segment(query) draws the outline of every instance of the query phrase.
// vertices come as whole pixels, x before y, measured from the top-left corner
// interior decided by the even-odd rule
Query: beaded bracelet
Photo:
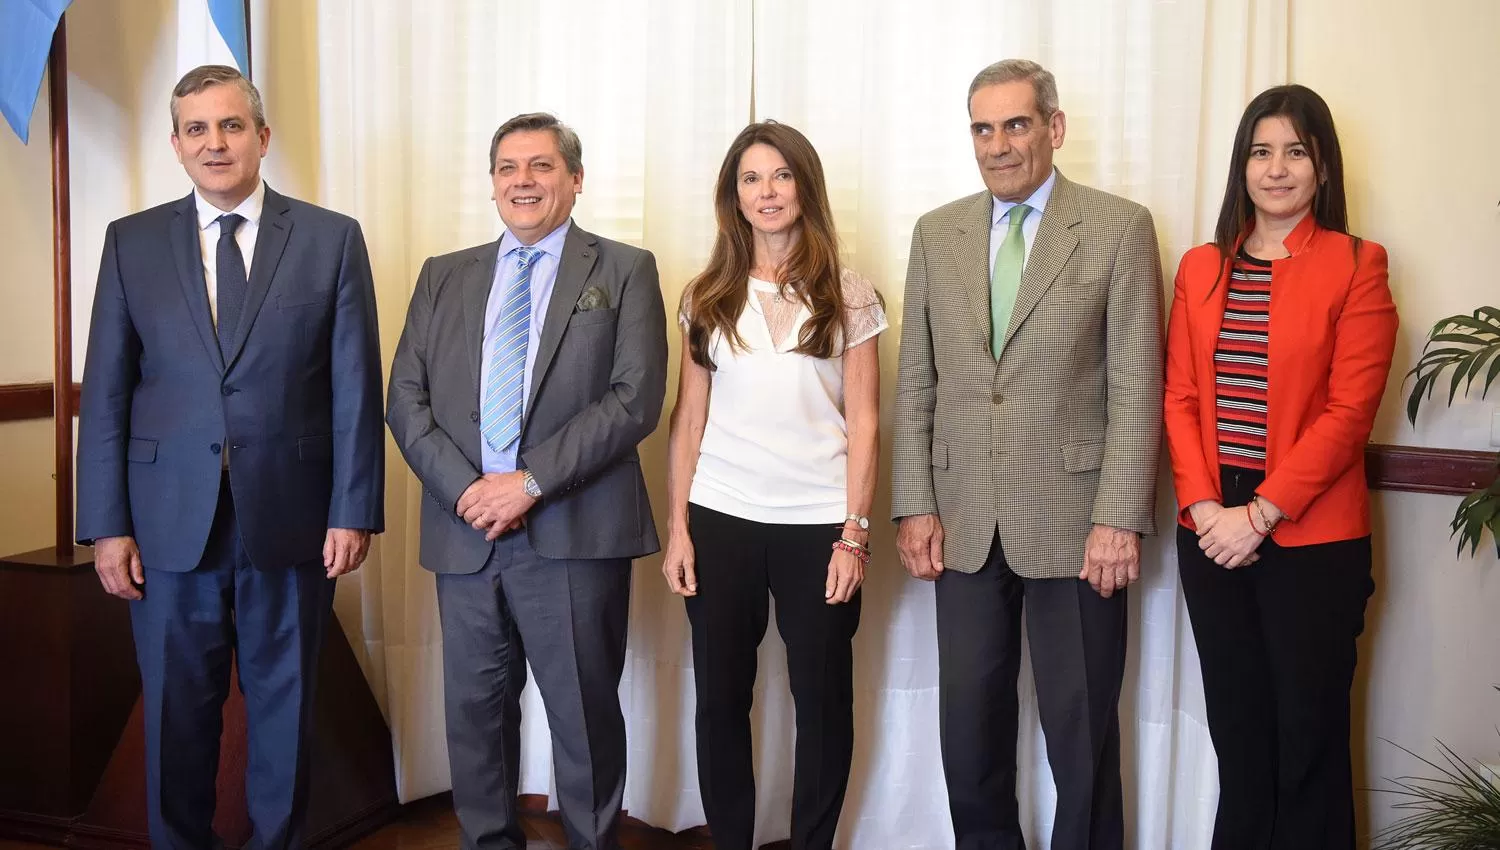
[[[868,548],[844,539],[833,542],[832,549],[836,551],[844,551],[852,555],[863,564],[868,564],[871,556]]]

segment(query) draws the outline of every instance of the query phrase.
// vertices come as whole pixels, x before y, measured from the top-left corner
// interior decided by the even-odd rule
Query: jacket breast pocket
[[[331,457],[332,443],[332,435],[317,435],[298,438],[297,444],[299,459],[306,461],[312,461],[325,460]]]
[[[127,447],[127,461],[137,463],[154,463],[156,459],[158,443],[156,440],[140,438],[130,438]]]
[[[946,442],[939,440],[933,440],[931,447],[931,463],[932,467],[940,469],[949,469],[949,447]]]
[[[279,309],[285,310],[322,307],[329,302],[329,293],[316,290],[286,292],[277,295],[276,302]]]
[[[618,308],[598,308],[597,309],[577,311],[572,314],[569,323],[569,327],[574,328],[584,327],[614,323],[618,317]]]

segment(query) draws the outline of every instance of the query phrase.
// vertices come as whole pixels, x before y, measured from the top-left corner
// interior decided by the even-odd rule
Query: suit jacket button
[[[992,396],[992,402],[997,405],[1003,403],[1004,399],[1003,394],[999,393],[994,393]]]
[[[226,396],[230,396],[237,392],[236,388],[226,385],[221,388],[222,395]]]
[[[216,455],[220,454],[221,450],[221,445],[216,442],[210,445],[211,452]]]
[[[480,418],[479,411],[472,411],[470,417],[472,422],[478,422]]]

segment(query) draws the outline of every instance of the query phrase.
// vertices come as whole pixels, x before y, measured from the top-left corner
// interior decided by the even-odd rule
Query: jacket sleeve
[[[901,341],[893,428],[891,518],[898,520],[906,516],[938,513],[932,475],[931,452],[937,379],[928,311],[928,282],[921,220],[914,229],[904,295]]]
[[[1174,291],[1167,331],[1164,421],[1180,519],[1187,520],[1186,508],[1200,500],[1217,500],[1220,496],[1202,449],[1203,424],[1200,413],[1200,392],[1213,390],[1200,388],[1193,355],[1190,315],[1193,305],[1188,302],[1190,256],[1185,256],[1180,264],[1174,283]],[[1208,375],[1201,378],[1211,382],[1215,376]]]
[[[1162,288],[1159,251],[1151,215],[1140,207],[1127,226],[1117,249],[1109,290],[1106,323],[1107,427],[1098,489],[1092,514],[1093,523],[1150,534],[1155,532],[1155,494],[1162,428],[1163,391]]]
[[[140,377],[141,342],[131,318],[119,269],[116,225],[111,223],[106,234],[91,319],[79,410],[77,464],[77,542],[90,546],[98,538],[134,535],[128,492],[127,454],[133,393]]]
[[[439,427],[433,412],[429,381],[427,346],[435,296],[438,287],[433,259],[429,258],[423,266],[408,308],[405,325],[392,362],[388,393],[386,417],[397,446],[426,491],[450,512],[456,511],[458,500],[480,474],[446,432]]]
[[[1311,503],[1362,457],[1383,394],[1394,352],[1398,318],[1388,284],[1388,258],[1384,247],[1365,241],[1345,302],[1336,320],[1326,405],[1256,491],[1295,521]]]
[[[366,245],[358,223],[351,223],[344,239],[332,330],[332,363],[333,483],[327,524],[329,528],[363,529],[378,533],[384,530],[384,430],[381,415],[381,367],[375,294]]]

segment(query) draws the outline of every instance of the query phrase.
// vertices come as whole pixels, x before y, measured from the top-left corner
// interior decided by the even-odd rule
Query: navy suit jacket
[[[77,476],[77,536],[84,545],[102,537],[134,535],[146,568],[183,573],[196,567],[204,552],[218,501],[223,447],[230,446],[230,484],[244,548],[256,568],[279,568],[319,560],[328,527],[383,531],[384,456],[379,345],[373,284],[363,234],[354,219],[277,194],[267,187],[244,308],[226,362],[211,321],[193,196],[114,221],[107,230],[94,303],[80,407]]]

